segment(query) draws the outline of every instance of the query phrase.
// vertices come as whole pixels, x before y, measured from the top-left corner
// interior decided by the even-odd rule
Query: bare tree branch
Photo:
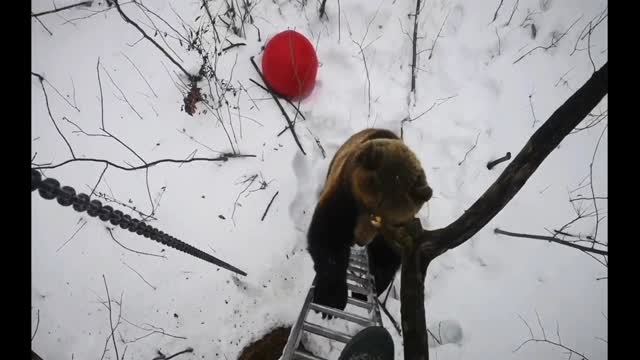
[[[608,62],[589,79],[589,80],[557,109],[550,117],[532,136],[520,152],[488,190],[459,218],[447,227],[429,232],[436,238],[441,250],[453,249],[463,243],[490,221],[515,195],[524,185],[528,179],[548,155],[564,138],[601,100],[608,93]]]
[[[292,122],[288,115],[282,106],[274,92],[269,87],[269,92],[276,103],[280,109],[286,120],[296,143],[300,149],[304,156],[306,154],[300,142],[296,133]],[[259,68],[255,62],[253,55],[250,59],[256,71],[260,76],[264,84],[268,87],[268,85],[264,78],[262,73]]]
[[[404,227],[391,227],[382,223],[381,232],[390,245],[402,254],[401,287],[401,310],[404,339],[405,359],[424,360],[429,358],[428,347],[424,340],[428,338],[424,308],[424,283],[428,265],[441,254],[462,244],[484,227],[514,197],[544,160],[585,116],[601,101],[608,92],[608,62],[603,67],[591,76],[589,80],[557,109],[550,117],[531,137],[520,152],[499,177],[479,199],[456,220],[444,228],[428,231],[423,229],[419,219],[415,219]],[[586,251],[589,256],[594,256]]]
[[[107,285],[106,278],[103,273],[103,278],[106,291],[107,295],[107,302],[109,313],[109,319],[111,330],[111,337],[113,341],[114,348],[116,355],[116,359],[119,359],[118,351],[116,342],[114,334],[114,328],[112,318],[112,313],[111,302],[109,294],[108,286]]]
[[[416,0],[416,10],[414,14],[414,28],[412,42],[412,57],[411,88],[411,92],[415,93],[415,83],[416,73],[417,51],[417,37],[418,19],[420,12],[420,6],[421,0]]]
[[[74,158],[55,165],[35,165],[34,170],[53,169],[75,162],[93,162],[107,164],[113,167],[126,171],[132,171],[150,168],[161,163],[178,163],[180,164],[198,161],[205,161],[209,162],[214,161],[227,161],[232,158],[241,158],[256,157],[256,155],[228,154],[224,154],[215,158],[193,158],[185,160],[167,159],[158,160],[139,166],[133,166],[125,167],[103,159],[83,158]]]
[[[62,137],[68,147],[73,159],[75,159],[76,158],[70,144],[59,128],[52,115],[50,110],[48,98],[46,90],[44,86],[44,78],[40,75],[33,72],[32,71],[32,75],[37,77],[39,81],[42,88],[44,94],[47,111],[51,120],[60,136]]]
[[[514,353],[520,350],[525,344],[532,342],[537,342],[550,344],[554,346],[562,349],[566,351],[570,354],[570,359],[573,354],[579,356],[583,360],[590,360],[586,356],[562,344],[559,333],[559,327],[558,330],[558,338],[559,338],[557,342],[546,338],[546,335],[544,335],[544,329],[540,323],[540,325],[543,332],[543,339],[535,338],[531,329],[524,319],[520,317],[527,327],[529,329],[531,337],[527,340],[520,344],[517,348],[513,350]]]
[[[563,240],[560,240],[554,237],[535,235],[516,233],[505,231],[498,228],[494,229],[494,233],[515,237],[534,239],[547,241],[559,244],[586,252],[594,253],[599,255],[608,256],[608,251],[604,250],[594,249],[594,248],[577,245],[571,242]]]
[[[108,227],[106,227],[106,228],[112,239],[115,242],[123,248],[129,251],[142,255],[146,255],[150,256],[163,258],[166,259],[166,255],[160,255],[143,252],[137,251],[129,248],[125,246],[118,241],[116,239],[113,234],[112,229]]]
[[[92,5],[92,1],[84,1],[79,3],[78,3],[51,10],[41,12],[37,13],[32,13],[31,16],[33,17],[37,17],[53,13],[55,13],[79,6],[90,6]]]
[[[190,81],[193,81],[198,78],[187,71],[172,57],[168,54],[164,48],[163,48],[154,40],[148,35],[146,33],[141,27],[130,19],[122,10],[118,0],[112,0],[115,4],[118,11],[125,21],[133,26],[147,39],[154,45],[175,65],[183,72]]]
[[[541,49],[548,50],[553,47],[556,47],[558,43],[571,29],[582,17],[581,15],[580,17],[573,22],[565,32],[561,34],[557,37],[553,37],[549,46],[537,46],[534,48],[530,50],[514,61],[513,64],[517,63],[525,57],[529,55],[534,51],[538,49]]]

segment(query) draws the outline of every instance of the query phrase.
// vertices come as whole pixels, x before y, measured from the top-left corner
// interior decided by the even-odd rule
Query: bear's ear
[[[426,202],[431,199],[433,192],[433,190],[427,185],[421,185],[423,186],[416,187],[413,191],[412,193],[415,199]]]
[[[356,158],[357,163],[365,168],[369,170],[375,170],[379,168],[382,162],[383,155],[383,151],[379,148],[373,144],[368,144],[362,147]]]

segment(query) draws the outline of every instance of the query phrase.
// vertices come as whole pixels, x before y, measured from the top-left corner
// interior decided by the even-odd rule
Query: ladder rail
[[[286,345],[282,355],[281,359],[285,360],[287,359],[291,359],[301,340],[303,323],[305,322],[306,315],[308,312],[309,307],[313,298],[317,278],[315,276],[310,289],[308,292],[297,320],[292,328]]]
[[[305,299],[299,315],[291,330],[280,360],[293,360],[297,359],[308,360],[325,360],[306,351],[301,350],[299,346],[304,333],[313,334],[331,340],[347,343],[351,340],[352,336],[317,324],[306,321],[309,311],[313,310],[345,320],[363,327],[382,326],[382,320],[376,294],[375,279],[370,273],[368,255],[366,251],[358,250],[352,248],[347,269],[347,280],[355,283],[347,282],[347,287],[351,292],[366,295],[367,301],[363,301],[349,296],[347,300],[348,304],[366,309],[368,318],[345,310],[334,309],[314,303],[313,299],[317,282],[317,276],[315,276]]]

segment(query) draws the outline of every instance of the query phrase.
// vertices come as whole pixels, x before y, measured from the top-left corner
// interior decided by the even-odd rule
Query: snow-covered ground
[[[421,117],[404,125],[404,138],[422,160],[435,196],[420,213],[424,228],[444,227],[463,213],[502,172],[504,163],[489,172],[485,163],[511,152],[514,157],[535,130],[608,59],[606,0],[425,1],[418,18],[418,54],[415,97],[410,93],[414,1],[386,0],[329,1],[326,5],[327,19],[318,19],[319,1],[257,0],[236,2],[250,4],[253,24],[247,19],[239,38],[216,20],[218,36],[230,40],[214,49],[215,38],[201,1],[147,0],[140,5],[122,0],[122,10],[165,48],[188,72],[197,73],[203,61],[196,50],[188,50],[189,29],[208,28],[201,47],[214,58],[216,76],[237,89],[227,91],[218,114],[199,103],[194,117],[181,110],[185,93],[182,71],[103,1],[32,19],[32,71],[44,76],[51,115],[78,158],[105,159],[122,166],[143,165],[137,155],[112,138],[85,134],[101,134],[101,87],[104,105],[104,127],[146,161],[216,156],[233,150],[257,156],[220,162],[163,163],[146,171],[125,171],[109,166],[95,191],[149,215],[155,208],[152,225],[249,273],[245,278],[118,228],[110,233],[105,223],[32,194],[32,309],[33,349],[46,360],[115,358],[106,304],[105,277],[112,302],[114,326],[121,314],[115,337],[120,357],[142,360],[194,348],[178,359],[235,359],[244,347],[274,327],[294,323],[313,277],[312,262],[305,250],[305,233],[332,154],[353,133],[367,127],[384,127],[400,133],[401,119]],[[433,359],[560,359],[566,356],[556,345],[531,342],[514,352],[531,335],[523,318],[537,337],[558,341],[591,359],[607,359],[607,279],[607,268],[583,252],[547,242],[495,235],[493,228],[545,236],[577,217],[572,204],[592,212],[592,201],[569,201],[571,197],[592,197],[588,176],[596,144],[603,133],[593,164],[594,195],[607,197],[607,119],[592,128],[568,136],[540,167],[514,199],[469,242],[439,257],[429,268],[425,290],[428,327],[443,334],[445,345],[430,347]],[[302,154],[288,131],[278,136],[286,123],[275,102],[249,79],[260,80],[249,59],[260,60],[260,50],[268,38],[285,29],[295,29],[313,40],[320,63],[317,86],[299,106],[306,119],[297,121],[296,130],[307,155]],[[69,149],[53,125],[38,78],[32,76],[32,152],[35,164],[59,163],[72,158]],[[89,194],[106,166],[102,163],[74,162],[42,173]],[[595,232],[595,217],[577,221],[567,231],[589,235]],[[225,0],[207,3],[213,17],[225,14]],[[53,9],[52,1],[33,0],[33,13]],[[597,240],[607,244],[607,218],[598,225]],[[400,338],[382,315],[395,341],[397,359],[403,356]],[[388,309],[399,320],[399,301],[390,298]],[[599,217],[606,217],[607,200],[598,200]],[[328,346],[306,339],[308,348],[329,350]],[[114,239],[128,248],[165,257],[141,255],[122,248]],[[607,112],[606,98],[592,113]],[[221,48],[240,41],[246,44],[221,52]],[[275,193],[279,192],[262,222],[261,218]],[[205,80],[198,85],[209,95],[209,85]],[[57,8],[77,2],[57,0]],[[128,213],[137,214],[118,204],[110,204]],[[341,345],[331,344],[333,355]],[[590,21],[594,31],[587,37]]]

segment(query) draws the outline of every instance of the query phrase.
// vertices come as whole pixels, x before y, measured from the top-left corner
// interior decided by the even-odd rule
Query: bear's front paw
[[[343,284],[336,285],[334,282],[328,283],[324,281],[319,281],[315,289],[313,302],[317,304],[341,310],[345,309],[347,302],[347,292],[346,279]]]

